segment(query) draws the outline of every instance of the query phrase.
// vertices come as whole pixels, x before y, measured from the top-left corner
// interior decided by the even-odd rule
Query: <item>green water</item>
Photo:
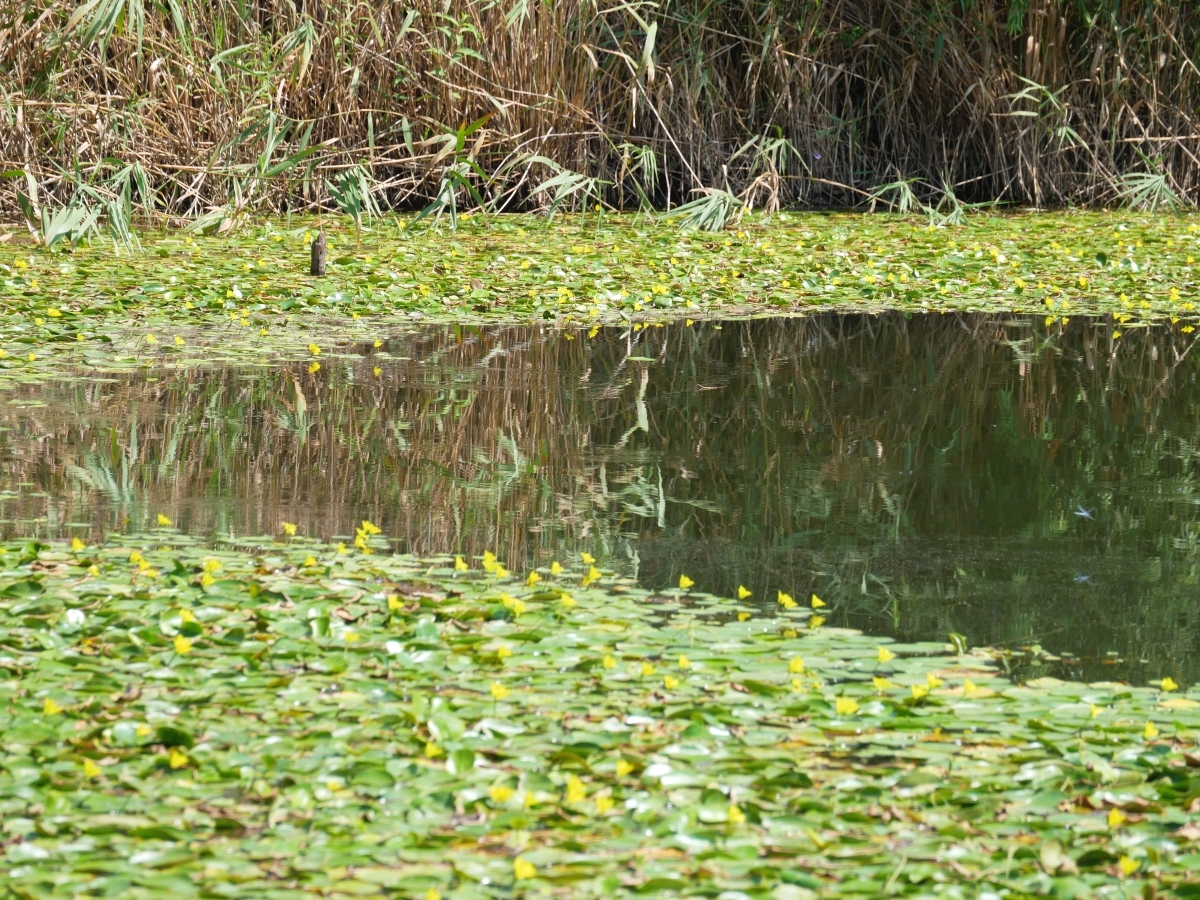
[[[589,340],[535,327],[433,330],[395,336],[380,347],[345,347],[313,373],[306,366],[146,372],[13,388],[0,404],[0,535],[100,537],[151,528],[160,512],[189,533],[220,537],[279,533],[287,521],[305,535],[346,539],[364,517],[380,525],[402,551],[496,552],[514,571],[586,551],[653,588],[672,585],[685,573],[704,589],[731,595],[742,583],[766,604],[782,589],[804,601],[815,591],[828,604],[828,621],[914,641],[951,634],[1014,649],[1014,669],[1088,679],[1196,678],[1200,513],[1196,459],[1200,433],[1193,340],[1175,330],[1130,329],[1114,344],[1109,324],[1074,319],[1064,331],[1022,319],[897,314],[679,325],[634,332],[606,328]]]

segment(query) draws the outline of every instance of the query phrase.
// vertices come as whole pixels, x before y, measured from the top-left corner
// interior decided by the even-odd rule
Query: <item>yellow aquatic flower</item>
[[[933,673],[928,673],[926,678],[927,684],[930,689],[934,689],[939,687],[943,684],[942,679]]]
[[[666,675],[664,678],[664,687],[669,690],[673,690],[679,687],[680,683],[679,679],[670,675]]]
[[[531,879],[537,876],[537,870],[535,866],[523,858],[518,856],[513,863],[514,878],[519,881]]]
[[[193,641],[182,635],[176,635],[173,642],[175,651],[181,655],[189,653],[193,647]]]
[[[436,758],[437,756],[444,755],[442,750],[434,741],[428,741],[425,746],[424,751],[424,755],[428,758]]]
[[[1178,689],[1178,685],[1170,676],[1162,678],[1160,685],[1162,691],[1167,692],[1173,691]]]
[[[777,591],[777,602],[786,609],[794,609],[797,605],[793,598],[788,594],[781,591]]]
[[[852,715],[859,711],[859,704],[855,699],[847,697],[837,697],[835,703],[836,714],[840,716]]]
[[[577,776],[573,775],[568,777],[566,784],[566,802],[573,805],[581,803],[586,800],[587,794],[586,787],[583,781]]]
[[[602,815],[606,813],[613,808],[615,802],[611,796],[607,795],[602,795],[595,798],[597,812]]]
[[[875,689],[881,691],[889,689],[895,686],[886,678],[873,675],[872,682]]]
[[[560,563],[556,561],[552,561],[550,567],[551,575],[556,576],[561,575],[564,571],[563,567]]]
[[[622,759],[618,759],[616,763],[616,773],[619,778],[622,778],[628,775],[634,770],[635,766],[626,760]]]
[[[1127,876],[1131,875],[1140,868],[1141,862],[1123,854],[1119,861],[1119,866],[1123,875]]]
[[[728,810],[727,816],[728,820],[731,824],[742,824],[746,822],[746,817],[743,811],[736,805],[731,805]]]
[[[296,535],[297,527],[294,523],[284,522],[282,526],[285,535],[290,537]]]
[[[157,521],[159,526],[164,527],[169,527],[172,525],[172,521],[165,515],[161,513],[157,515]]]
[[[498,658],[502,660],[513,656],[513,651],[506,645],[502,645],[497,648],[496,654]]]
[[[788,669],[789,673],[798,674],[805,672],[805,664],[802,658],[797,656],[792,658],[789,663]]]
[[[531,571],[527,577],[526,582],[525,582],[527,586],[532,587],[539,583],[542,579],[540,574],[535,571]]]
[[[616,659],[610,654],[606,654],[602,659],[602,665],[604,669],[611,669],[616,667],[617,663]]]
[[[920,700],[929,694],[929,688],[919,685],[911,685],[910,689],[913,699]]]
[[[655,666],[651,663],[647,661],[642,661],[640,668],[640,672],[642,676],[647,677],[655,674]]]
[[[171,769],[178,769],[187,765],[189,761],[188,756],[181,750],[177,747],[172,747],[169,753],[168,762]]]
[[[43,714],[47,716],[57,715],[63,712],[63,707],[51,698],[49,697],[45,697],[43,705]]]
[[[1107,816],[1107,824],[1110,829],[1119,827],[1126,822],[1128,818],[1121,810],[1115,808],[1110,810]]]
[[[86,545],[77,537],[73,537],[71,542],[72,552],[77,553],[85,549]]]
[[[681,574],[679,580],[679,587],[683,590],[688,590],[694,585],[694,581],[686,575]]]
[[[677,664],[680,669],[688,669],[692,667],[692,663],[685,654],[681,654],[678,659]]]
[[[510,693],[510,689],[498,682],[493,682],[490,686],[490,692],[494,700],[498,701],[507,698]]]
[[[826,607],[826,603],[822,601],[815,593],[811,595],[811,606],[813,609],[817,609]]]
[[[977,686],[969,679],[964,679],[963,690],[964,694],[968,695],[978,690]]]
[[[319,363],[314,361],[309,365],[307,370],[310,374],[314,374],[319,371],[321,367]]]
[[[740,584],[737,591],[737,596],[739,600],[743,600],[748,598],[752,596],[752,592],[745,587]]]
[[[482,560],[482,566],[486,572],[491,573],[496,569],[498,564],[496,556],[490,551],[485,551]]]
[[[506,803],[513,797],[515,793],[514,789],[506,785],[493,785],[489,790],[489,796],[492,801],[498,803]]]
[[[1146,740],[1153,739],[1159,736],[1160,732],[1156,725],[1152,721],[1147,721],[1145,725],[1143,733]]]
[[[890,662],[896,658],[896,654],[883,646],[878,647],[877,659],[880,664]]]
[[[596,558],[589,553],[585,552],[581,552],[581,558],[582,562],[586,565],[592,565],[596,562]]]
[[[498,564],[493,571],[493,573],[497,578],[502,579],[510,577],[511,573],[501,565]]]
[[[317,345],[313,343],[309,343],[308,348],[309,352],[314,356],[319,356],[321,352],[321,348]]]
[[[564,593],[560,595],[560,604],[566,609],[572,609],[577,607],[577,602],[571,595]]]
[[[822,626],[826,620],[823,616],[814,615],[809,618],[807,625],[809,629],[816,629]]]
[[[467,571],[469,567],[462,556],[456,555],[454,559],[454,567],[456,571]]]
[[[93,779],[99,777],[102,773],[102,768],[93,761],[89,759],[84,759],[82,767],[85,778]]]

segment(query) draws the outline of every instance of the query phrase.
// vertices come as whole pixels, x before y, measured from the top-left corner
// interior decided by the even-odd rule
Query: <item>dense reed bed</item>
[[[0,0],[0,160],[9,177],[0,183],[0,208],[10,216],[88,196],[188,217],[218,210],[212,221],[228,225],[234,212],[327,208],[350,180],[369,185],[370,202],[413,208],[440,200],[439,212],[488,202],[495,209],[560,205],[675,206],[716,190],[755,206],[941,203],[994,200],[1036,205],[1135,203],[1152,206],[1194,199],[1200,180],[1200,136],[1196,129],[1200,13],[1188,3],[1079,0],[814,2],[810,0],[665,0],[661,2],[494,0],[368,4],[344,0],[290,2],[95,0],[79,5],[50,0]]]

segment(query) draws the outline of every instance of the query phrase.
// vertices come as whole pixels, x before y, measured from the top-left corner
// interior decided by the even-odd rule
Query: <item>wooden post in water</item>
[[[326,272],[327,248],[326,236],[322,230],[314,239],[311,246],[311,261],[310,274],[314,276],[324,276]]]

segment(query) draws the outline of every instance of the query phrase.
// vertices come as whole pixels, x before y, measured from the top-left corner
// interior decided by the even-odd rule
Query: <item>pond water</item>
[[[1200,412],[1193,338],[1168,329],[1129,329],[1114,342],[1109,324],[1076,319],[1061,331],[1019,318],[893,315],[708,323],[573,335],[537,327],[443,328],[393,335],[380,347],[345,348],[312,373],[308,367],[160,370],[11,387],[0,399],[0,535],[86,537],[150,529],[161,512],[190,534],[240,537],[279,533],[285,520],[305,534],[337,539],[365,518],[379,524],[400,551],[477,555],[490,548],[516,572],[585,551],[654,588],[674,585],[684,572],[702,588],[730,596],[742,583],[768,606],[781,589],[803,600],[816,591],[828,605],[828,621],[911,640],[944,639],[948,633],[1014,649],[1014,669],[1088,679],[1196,678],[1200,585]]]

